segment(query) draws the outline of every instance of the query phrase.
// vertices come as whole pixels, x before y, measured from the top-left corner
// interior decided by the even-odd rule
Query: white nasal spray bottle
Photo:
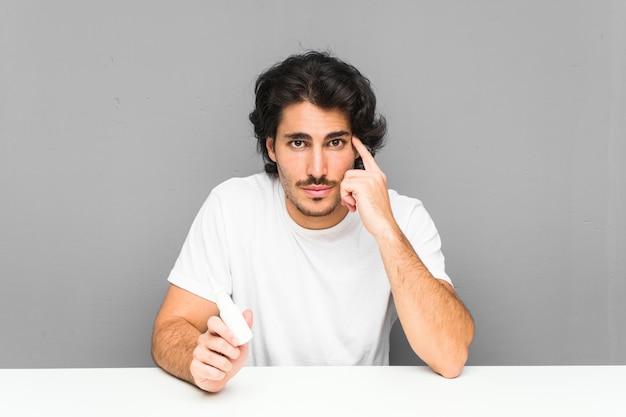
[[[225,288],[217,283],[213,277],[209,275],[209,282],[212,288],[216,303],[220,311],[220,316],[224,322],[230,329],[238,340],[240,345],[247,343],[252,337],[252,333],[247,323],[240,310],[232,300],[225,290]]]

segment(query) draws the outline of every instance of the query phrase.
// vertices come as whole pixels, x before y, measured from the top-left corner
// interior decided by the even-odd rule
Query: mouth
[[[313,198],[322,198],[328,196],[328,193],[329,195],[332,188],[333,187],[327,186],[305,186],[307,187],[302,187],[302,189],[307,196]]]
[[[338,185],[338,183],[334,181],[328,179],[324,177],[316,178],[311,176],[306,180],[299,181],[294,184],[303,191],[307,197],[318,201],[323,198],[328,196],[331,192],[334,187]]]

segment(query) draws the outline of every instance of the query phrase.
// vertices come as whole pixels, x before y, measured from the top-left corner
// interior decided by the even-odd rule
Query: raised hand
[[[345,174],[341,186],[341,201],[352,213],[358,209],[365,228],[375,237],[397,226],[391,210],[386,179],[386,176],[365,146],[357,137],[353,136],[352,141],[353,146],[361,158],[365,169],[358,169],[348,170]]]

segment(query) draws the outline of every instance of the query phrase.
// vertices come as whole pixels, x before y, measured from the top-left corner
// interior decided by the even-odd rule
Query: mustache
[[[301,180],[296,182],[296,186],[300,187],[304,187],[312,185],[320,185],[325,186],[332,187],[337,185],[337,183],[338,182],[329,180],[324,176],[317,178],[313,176],[309,176],[306,180]]]

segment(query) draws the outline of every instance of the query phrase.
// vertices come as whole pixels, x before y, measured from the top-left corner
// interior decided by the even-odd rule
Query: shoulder
[[[430,215],[421,200],[400,194],[394,190],[389,190],[389,195],[393,213],[396,220],[399,225],[407,235],[413,233],[410,231],[418,231],[423,234],[426,230],[436,231],[434,223]]]
[[[209,195],[209,199],[216,199],[225,204],[248,202],[270,197],[275,184],[275,179],[266,173],[259,173],[246,177],[233,177],[221,183],[214,188]]]
[[[392,189],[388,190],[391,205],[394,212],[394,216],[399,217],[409,216],[417,210],[420,211],[424,209],[422,201],[416,198],[411,197],[403,195]]]
[[[215,187],[212,191],[212,193],[223,194],[228,194],[234,192],[239,192],[244,191],[253,192],[257,191],[264,192],[273,187],[274,182],[273,177],[265,173],[259,173],[244,177],[234,177],[224,181]]]
[[[213,213],[221,213],[220,216],[227,217],[238,217],[242,219],[250,215],[257,210],[265,210],[265,207],[273,205],[275,197],[276,184],[277,180],[266,173],[260,173],[245,177],[234,177],[224,181],[212,189],[203,206],[202,210],[204,214]]]

